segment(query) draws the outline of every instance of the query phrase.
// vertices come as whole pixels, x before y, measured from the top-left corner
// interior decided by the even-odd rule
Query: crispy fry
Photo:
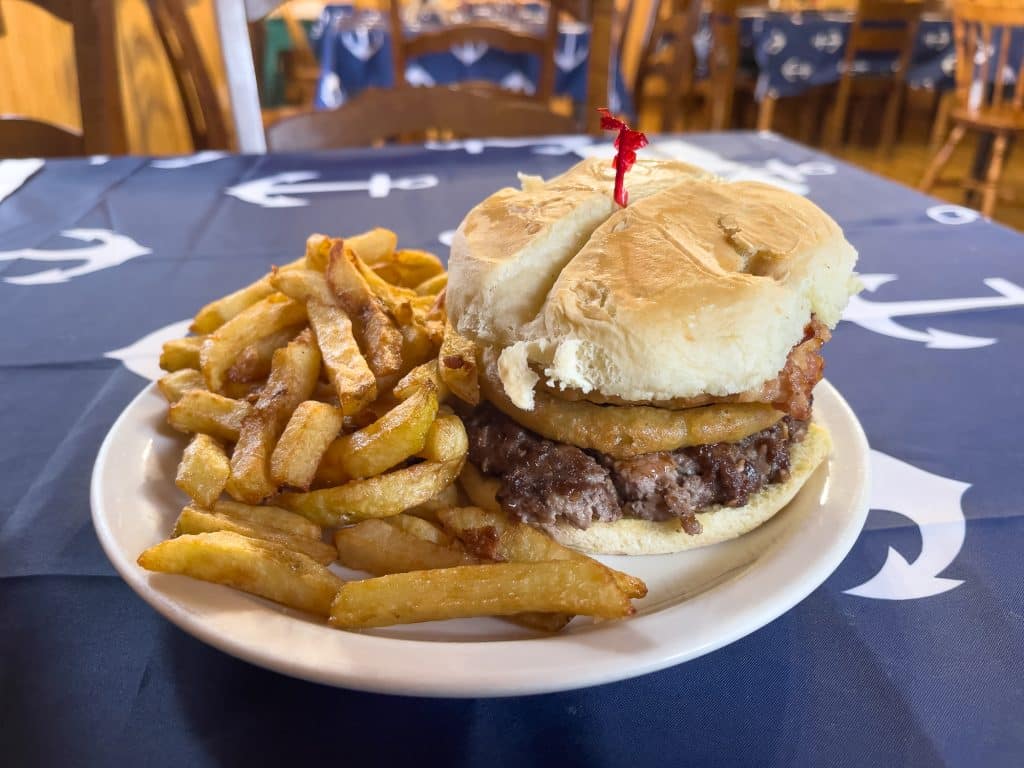
[[[414,322],[407,325],[403,325],[400,329],[403,337],[402,352],[402,364],[398,372],[404,374],[418,366],[437,357],[438,345],[434,343],[426,329],[421,325]]]
[[[442,456],[465,455],[468,451],[468,436],[463,423],[459,417],[452,413],[438,416],[430,426],[423,447],[416,455],[422,458],[435,461],[443,460]]]
[[[439,258],[434,254],[426,251],[410,249],[402,249],[394,252],[392,258],[386,262],[378,264],[373,267],[380,277],[392,284],[409,288],[415,288],[425,281],[436,277],[444,272],[444,267]]]
[[[380,520],[367,520],[355,525],[340,529],[333,535],[339,562],[346,567],[378,575],[470,564],[478,562],[476,558],[442,544],[429,541]],[[424,521],[418,521],[426,525],[430,525]]]
[[[398,400],[404,400],[428,382],[436,388],[439,402],[443,402],[448,396],[447,386],[440,377],[438,366],[438,361],[434,359],[415,367],[399,380],[391,392]]]
[[[356,414],[376,399],[378,390],[376,378],[360,351],[353,333],[351,321],[346,313],[336,306],[311,301],[306,305],[309,319],[323,357],[324,366],[337,395],[344,415]]]
[[[454,394],[464,401],[472,405],[478,404],[480,397],[480,389],[474,343],[456,332],[450,323],[446,323],[444,335],[439,356],[439,374]]]
[[[457,486],[453,484],[445,488],[433,497],[422,503],[408,509],[404,514],[413,515],[432,522],[437,522],[436,511],[463,504]]]
[[[514,614],[528,612],[580,614],[609,618],[622,618],[633,613],[629,600],[618,588],[608,572],[596,562],[571,560],[541,563],[508,563],[484,565],[471,565],[390,575],[344,584],[331,607],[330,625],[341,628],[366,628],[443,619]]]
[[[413,316],[412,301],[419,298],[414,291],[394,285],[385,280],[372,268],[356,255],[349,251],[351,261],[353,265],[363,278],[370,290],[383,304],[391,316],[402,326],[412,322]]]
[[[254,342],[241,351],[226,373],[227,382],[240,383],[250,383],[266,379],[270,372],[273,354],[278,349],[288,344],[303,328],[302,324],[298,324],[280,330]]]
[[[309,399],[316,384],[321,364],[320,353],[313,341],[311,332],[307,329],[287,346],[275,352],[270,377],[260,396],[249,415],[243,420],[238,439],[231,461],[231,473],[227,485],[227,492],[235,499],[249,503],[257,503],[273,494],[277,488],[271,477],[269,464],[272,452],[293,411],[305,400]]]
[[[269,281],[269,274],[230,294],[205,305],[196,315],[190,329],[193,333],[204,334],[210,333],[251,306],[271,295],[274,291]],[[280,268],[291,269],[305,266],[305,256]]]
[[[436,296],[441,291],[446,288],[448,279],[447,273],[443,272],[425,280],[419,284],[414,289],[417,294],[422,295]]]
[[[432,389],[424,388],[400,403],[369,426],[339,438],[331,444],[321,462],[318,477],[325,482],[341,482],[345,479],[371,477],[387,470],[422,450],[438,408],[436,395]]]
[[[240,521],[253,523],[291,534],[319,540],[322,536],[322,528],[302,516],[276,506],[257,506],[224,499],[216,502],[211,509],[214,513]]]
[[[307,239],[305,253],[305,268],[311,270],[322,272],[326,269],[329,253],[332,242],[332,238],[322,234],[312,234]]]
[[[197,369],[183,368],[183,369],[170,373],[160,378],[157,382],[158,388],[170,404],[177,402],[187,391],[195,389],[205,389],[205,381],[201,373]]]
[[[372,267],[390,261],[396,249],[398,239],[396,234],[390,230],[378,227],[363,233],[345,239],[345,244],[358,254],[360,258]]]
[[[325,566],[336,560],[336,549],[320,540],[285,532],[269,526],[199,509],[186,505],[180,514],[174,529],[174,536],[228,531],[253,538],[276,543],[289,550],[302,553]]]
[[[476,466],[467,461],[464,466],[458,479],[459,485],[472,504],[487,511],[502,513],[502,509],[496,498],[496,494],[500,488],[500,479],[483,475]]]
[[[443,462],[424,462],[366,479],[352,481],[340,486],[302,493],[283,493],[277,498],[277,503],[322,525],[333,526],[357,520],[394,515],[427,501],[452,482],[457,476],[464,459],[460,457]]]
[[[158,544],[142,553],[138,560],[139,565],[148,570],[187,575],[198,579],[231,586],[303,611],[328,616],[332,602],[343,582],[324,566],[303,554],[291,551],[275,543],[246,537],[233,532],[221,531],[194,535],[184,535]]]
[[[274,293],[249,307],[221,326],[205,339],[200,353],[201,367],[209,389],[215,392],[221,392],[227,379],[227,373],[240,353],[253,343],[278,331],[304,321],[306,317],[305,306],[279,293]]]
[[[304,303],[314,301],[324,304],[332,305],[336,303],[336,299],[330,289],[323,273],[308,269],[297,269],[293,270],[275,270],[269,278],[274,288],[290,298]]]
[[[223,446],[209,435],[200,433],[195,434],[183,453],[177,472],[175,484],[201,507],[208,508],[214,504],[223,491],[230,472],[230,463]]]
[[[529,562],[540,562],[558,560],[593,560],[587,556],[563,546],[542,532],[526,524],[509,519],[504,513],[487,511],[476,507],[464,507],[437,511],[438,518],[446,528],[457,536],[465,543],[468,550],[478,556],[498,561]],[[647,593],[647,587],[639,578],[608,568],[621,590],[631,598],[643,598]]]
[[[310,400],[303,402],[295,409],[274,449],[271,459],[271,476],[275,483],[305,490],[311,485],[324,452],[340,433],[344,420],[341,411],[327,404]]]
[[[200,349],[205,337],[201,336],[190,336],[165,342],[159,360],[159,364],[162,369],[171,372],[186,369],[200,369]]]
[[[339,241],[332,246],[327,272],[327,280],[340,305],[352,320],[357,339],[374,375],[385,376],[398,372],[401,367],[402,335],[382,308],[380,300],[375,297],[363,277],[355,266],[355,255],[349,247]]]
[[[246,401],[235,400],[200,389],[185,391],[179,400],[170,407],[167,420],[169,425],[180,431],[188,433],[203,433],[228,442],[237,442],[242,423],[252,408]]]
[[[464,551],[461,541],[437,525],[420,517],[404,514],[400,514],[391,517],[383,518],[383,522],[418,538],[445,547],[452,547]]]

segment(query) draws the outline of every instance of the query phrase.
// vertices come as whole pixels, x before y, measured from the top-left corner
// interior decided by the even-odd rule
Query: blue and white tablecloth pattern
[[[390,33],[385,15],[379,12],[357,9],[349,5],[328,5],[310,31],[310,38],[321,64],[321,76],[315,103],[316,108],[334,108],[368,87],[391,87],[394,83]],[[506,52],[481,43],[455,46],[449,52],[418,57],[407,61],[405,77],[410,84],[423,86],[452,84],[472,80],[482,80],[497,83],[510,90],[532,93],[539,77],[540,63],[535,56]],[[542,30],[546,17],[546,6],[538,3],[474,3],[443,17],[433,9],[405,19],[407,33],[413,34],[451,23],[474,21],[493,22],[535,33]],[[578,23],[561,24],[556,61],[556,93],[569,95],[578,103],[585,101],[587,64],[589,51],[589,26]],[[631,103],[615,60],[608,98],[610,109],[631,112]]]
[[[295,765],[602,766],[1019,766],[1024,755],[1024,581],[1021,569],[1021,426],[1024,414],[1024,237],[960,207],[947,205],[767,133],[655,137],[649,154],[683,158],[731,178],[759,178],[808,195],[836,217],[859,250],[864,291],[852,304],[826,351],[829,378],[850,401],[872,442],[872,515],[850,555],[832,577],[796,608],[747,638],[685,665],[615,685],[531,698],[455,701],[394,698],[332,689],[286,678],[229,657],[180,632],[135,596],[116,575],[98,545],[89,518],[89,477],[97,449],[117,415],[154,375],[161,340],[181,334],[196,307],[296,255],[309,232],[349,233],[378,224],[395,228],[404,244],[438,250],[469,207],[498,187],[516,183],[516,171],[555,175],[584,155],[610,151],[585,137],[473,142],[332,153],[245,157],[213,153],[154,161],[142,158],[52,160],[0,171],[0,319],[4,328],[0,372],[5,438],[0,450],[0,696],[0,743],[5,765],[146,766]],[[319,178],[315,193],[279,175],[297,171]]]

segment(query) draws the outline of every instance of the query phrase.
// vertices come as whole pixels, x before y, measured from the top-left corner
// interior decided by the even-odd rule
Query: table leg
[[[990,133],[981,133],[978,137],[970,174],[970,179],[978,184],[985,183],[987,171],[991,162],[994,136]],[[979,192],[977,188],[966,190],[965,202],[968,207],[977,208],[979,204]]]

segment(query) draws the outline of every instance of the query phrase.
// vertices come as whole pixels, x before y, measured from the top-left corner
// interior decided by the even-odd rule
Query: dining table
[[[1024,756],[1024,607],[1021,425],[1024,421],[1024,236],[961,206],[939,201],[771,133],[733,132],[654,136],[641,156],[681,159],[730,181],[756,180],[807,196],[835,218],[858,253],[858,289],[825,350],[827,378],[850,403],[870,441],[870,512],[845,561],[804,600],[757,631],[683,664],[611,684],[541,695],[455,699],[393,696],[330,687],[287,677],[218,651],[164,619],[122,582],[101,548],[90,518],[90,481],[99,446],[122,410],[160,374],[157,361],[163,341],[182,336],[196,308],[301,255],[310,232],[346,236],[379,224],[397,232],[402,243],[447,257],[451,236],[468,210],[498,188],[517,184],[517,172],[553,176],[585,157],[612,157],[608,139],[580,136],[456,141],[355,150],[245,156],[213,151],[179,157],[98,157],[0,161],[0,320],[5,325],[0,372],[5,437],[0,449],[0,702],[0,753],[8,766],[438,765],[453,766],[1018,766]],[[430,641],[422,641],[423,665],[430,665]],[[127,500],[150,489],[125,487]]]

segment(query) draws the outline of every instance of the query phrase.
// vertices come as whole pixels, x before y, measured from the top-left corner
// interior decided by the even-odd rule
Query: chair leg
[[[826,128],[824,145],[827,150],[833,151],[837,148],[841,141],[846,119],[852,87],[850,75],[846,75],[840,82],[831,114],[826,123]]]
[[[761,102],[758,112],[757,123],[757,129],[760,131],[771,131],[777,98],[772,96],[766,96]]]
[[[943,169],[948,162],[953,152],[965,135],[966,129],[963,125],[958,123],[953,128],[946,142],[936,154],[926,170],[919,185],[920,190],[926,192],[931,190]]]
[[[981,210],[984,216],[991,218],[994,211],[998,195],[998,187],[1003,167],[1008,138],[1006,133],[999,133],[995,138],[992,155],[986,177]]]
[[[890,158],[895,141],[901,108],[904,96],[904,85],[901,81],[893,85],[892,90],[887,99],[882,125],[878,151],[878,158]]]
[[[943,137],[947,135],[949,121],[949,117],[955,98],[955,92],[951,91],[938,94],[938,101],[935,118],[931,134],[929,149],[930,154],[937,152],[941,144]]]

